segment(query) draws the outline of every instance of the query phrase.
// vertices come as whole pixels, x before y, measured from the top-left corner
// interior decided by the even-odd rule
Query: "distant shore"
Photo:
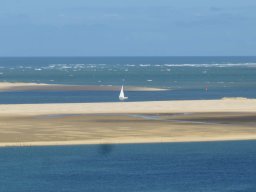
[[[179,142],[212,141],[241,140],[245,140],[256,139],[256,99],[231,98],[219,100],[176,101],[140,102],[92,103],[41,104],[20,104],[0,105],[0,146],[33,146],[56,145],[100,144],[144,143]]]
[[[76,85],[56,84],[51,84],[37,83],[33,83],[13,82],[15,83],[7,82],[0,82],[0,92],[7,91],[29,91],[38,90],[43,91],[41,90],[50,91],[119,91],[121,87],[120,86],[104,85]],[[128,91],[164,91],[167,89],[165,89],[150,87],[129,86],[125,86],[125,90]]]

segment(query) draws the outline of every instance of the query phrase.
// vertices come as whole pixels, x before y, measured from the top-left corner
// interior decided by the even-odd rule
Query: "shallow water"
[[[19,91],[15,92],[0,92],[0,104],[6,104],[29,103],[69,103],[92,102],[118,102],[119,91]],[[238,89],[234,88],[217,88],[206,91],[202,89],[188,89],[180,90],[158,91],[126,91],[125,93],[129,98],[124,102],[143,101],[156,101],[179,100],[189,100],[212,99],[220,99],[226,97],[237,97],[256,98],[256,89],[252,89],[242,88]]]
[[[256,86],[256,57],[21,57],[23,58],[15,57],[0,58],[0,81],[21,82],[36,82],[45,83],[95,85],[118,85],[123,84],[127,85],[155,87],[168,87],[176,89],[204,89],[207,85],[209,88],[234,87],[238,88],[243,87],[251,88]]]
[[[172,91],[150,92],[125,92],[129,98],[128,101],[176,100],[191,99],[218,99],[224,97],[241,97],[256,98],[256,57],[25,57],[21,58],[17,57],[10,58],[0,58],[0,82],[29,82],[59,84],[96,85],[122,85],[166,88],[170,88]],[[0,97],[0,103],[43,103],[76,102],[109,102],[118,101],[119,92],[111,91],[105,91],[101,92],[93,91],[24,91],[22,92],[1,92]]]
[[[196,192],[200,191],[209,192],[217,191],[219,192],[242,191],[256,191],[256,141],[239,141],[235,142],[211,142],[156,144],[141,144],[107,145],[75,146],[51,147],[16,147],[0,148],[0,191],[11,192],[18,191],[22,192],[33,191],[43,192],[48,191],[68,191],[72,192],[89,191],[158,191]]]

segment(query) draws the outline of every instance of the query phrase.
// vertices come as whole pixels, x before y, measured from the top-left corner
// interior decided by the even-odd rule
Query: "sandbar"
[[[34,83],[14,82],[15,83],[7,82],[0,82],[0,92],[11,91],[119,91],[121,87],[120,86],[106,85],[77,85],[57,84],[52,84],[38,83]],[[168,89],[166,89],[150,87],[128,86],[125,86],[125,90],[128,91],[164,91]]]
[[[16,104],[0,105],[0,146],[20,146],[65,145],[92,144],[141,143],[210,141],[243,140],[256,139],[256,100],[252,99],[224,99],[222,100],[167,101],[145,102],[126,102],[104,103],[77,103],[55,104]]]
[[[97,103],[69,103],[47,104],[6,104],[0,105],[0,115],[3,116],[30,115],[36,115],[59,114],[123,114],[132,113],[137,114],[172,113],[192,113],[231,112],[256,112],[256,99],[224,99],[220,100],[190,100],[168,101],[157,101],[135,102],[119,102]]]

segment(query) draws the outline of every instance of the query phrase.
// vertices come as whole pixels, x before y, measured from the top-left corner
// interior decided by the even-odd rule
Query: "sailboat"
[[[128,97],[125,97],[124,93],[124,89],[122,84],[121,90],[119,96],[119,100],[123,101],[124,100],[128,99]]]

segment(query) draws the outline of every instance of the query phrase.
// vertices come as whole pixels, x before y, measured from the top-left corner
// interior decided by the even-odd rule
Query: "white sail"
[[[129,98],[127,97],[125,97],[124,93],[124,89],[122,85],[121,90],[119,96],[119,100],[124,100]]]
[[[119,98],[123,98],[124,96],[123,87],[122,85],[121,90],[119,96]]]

